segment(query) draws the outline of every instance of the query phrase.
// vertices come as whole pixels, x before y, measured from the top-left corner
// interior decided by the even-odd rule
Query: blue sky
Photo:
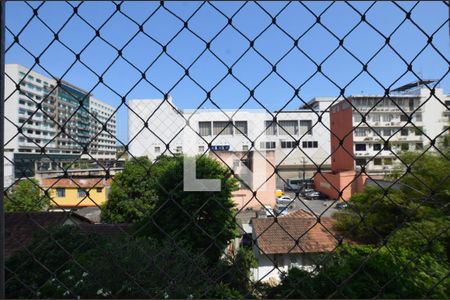
[[[7,2],[6,23],[8,30],[6,37],[6,63],[17,63],[30,67],[34,65],[34,58],[48,48],[40,57],[40,63],[50,74],[64,79],[93,93],[95,97],[116,107],[120,105],[122,95],[128,100],[138,98],[161,98],[165,92],[172,95],[174,103],[181,108],[214,107],[214,103],[222,108],[261,108],[261,104],[271,110],[281,109],[288,103],[287,108],[296,108],[315,96],[337,96],[341,87],[346,86],[346,95],[385,93],[381,85],[395,87],[418,79],[412,72],[407,72],[406,64],[388,47],[383,48],[368,64],[368,71],[379,83],[365,72],[353,80],[362,70],[361,64],[341,47],[322,64],[321,70],[326,75],[314,74],[318,69],[312,60],[319,64],[340,45],[338,40],[345,36],[344,47],[365,64],[384,44],[384,39],[377,31],[390,38],[392,47],[408,62],[412,62],[414,73],[425,79],[441,79],[439,86],[449,93],[449,37],[448,8],[443,2],[399,2],[398,6],[390,2],[350,2],[353,8],[343,2],[304,2],[262,2],[259,6],[252,2],[166,2],[164,8],[157,2],[126,2],[121,4],[120,12],[112,2],[71,2],[71,6],[65,2],[47,2],[40,6],[41,2]],[[127,108],[123,105],[117,110],[118,126],[118,138],[123,142],[127,142]],[[427,37],[409,20],[403,23],[405,12],[411,10],[411,19],[428,35],[433,34],[433,45],[441,54],[427,44]],[[37,17],[33,17],[33,7],[39,7],[38,16],[55,32],[59,32],[60,42],[52,42],[54,35]],[[16,36],[31,17],[30,23],[19,35],[20,43],[30,54],[13,41],[12,33]],[[369,8],[365,22],[359,24],[356,29],[347,34],[362,18],[355,10],[362,14]],[[76,59],[66,47],[79,54],[83,63],[77,62],[66,72]],[[167,45],[167,53],[183,66],[178,65],[166,53],[160,56],[162,45]],[[149,37],[139,32],[139,26],[127,18],[124,14],[142,26]],[[65,24],[73,12],[72,6],[78,6],[78,14]],[[141,80],[141,73],[153,63],[146,73],[147,82]],[[122,54],[133,66],[120,57],[114,48],[122,49]],[[229,75],[222,81],[230,66],[236,79]],[[322,25],[317,24],[305,33],[316,21],[319,14]],[[104,84],[98,84],[98,76],[106,71],[103,76]],[[197,58],[205,49],[206,42],[210,42],[210,49]],[[254,40],[254,49],[248,50],[249,40]],[[102,39],[95,38],[95,29],[99,29]],[[35,65],[34,70],[46,74],[41,67]],[[294,90],[300,88],[300,98],[294,96]],[[234,28],[228,24],[227,17],[232,17]],[[202,105],[209,91],[212,98]],[[293,48],[294,40],[300,37],[297,48]],[[254,98],[249,97],[249,89],[254,89]],[[279,27],[271,24],[274,16]],[[194,34],[184,27],[185,21]],[[189,68],[189,79],[183,68]],[[278,74],[273,73],[273,63]]]

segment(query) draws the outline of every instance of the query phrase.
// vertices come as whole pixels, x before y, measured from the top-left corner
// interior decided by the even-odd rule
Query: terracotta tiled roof
[[[327,230],[331,231],[333,220],[329,217],[320,217],[320,224],[314,215],[306,211],[300,210],[278,218],[261,218],[252,220],[252,225],[256,235],[258,247],[262,253],[269,254],[298,253],[318,253],[332,251],[335,247],[337,243],[337,239],[331,234]],[[298,239],[298,244],[295,243]]]
[[[41,185],[44,187],[52,187],[56,188],[61,187],[71,187],[76,188],[80,187],[85,188],[92,188],[110,186],[112,180],[111,178],[107,179],[103,178],[46,178],[41,180]]]

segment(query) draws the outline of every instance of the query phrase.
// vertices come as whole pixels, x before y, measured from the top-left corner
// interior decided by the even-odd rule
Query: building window
[[[211,130],[211,122],[199,122],[199,132],[200,136],[210,136],[212,131]]]
[[[156,153],[160,153],[161,149],[160,150],[160,146],[155,146],[154,151]]]
[[[357,166],[365,166],[367,162],[365,158],[357,158],[355,161]]]
[[[60,197],[65,197],[65,189],[63,188],[56,188],[56,191],[57,197],[62,198]]]
[[[381,149],[381,144],[374,144],[373,146],[373,150],[376,151],[380,151]]]
[[[204,153],[205,149],[205,147],[203,146],[199,146],[198,149],[199,154],[200,153]]]
[[[280,134],[287,135],[297,135],[298,133],[298,121],[296,120],[282,120],[278,123],[280,127]]]
[[[277,126],[276,122],[270,121],[265,121],[266,133],[266,135],[276,135],[277,133]]]
[[[85,189],[79,188],[77,189],[78,197],[78,198],[82,198],[86,197],[87,194]]]
[[[380,120],[380,115],[378,114],[371,114],[371,120],[374,122],[379,122]]]
[[[401,146],[401,150],[404,151],[408,151],[409,149],[409,144],[407,143],[402,143]]]
[[[242,151],[248,151],[249,150],[249,146],[247,145],[243,145],[242,147]]]
[[[384,161],[384,165],[392,165],[392,158],[385,158]]]
[[[103,188],[100,187],[96,188],[96,192],[99,193],[103,192],[102,191],[102,189]]]
[[[353,121],[356,123],[358,123],[362,121],[362,117],[361,114],[357,113],[356,113],[354,114],[353,115]]]
[[[366,151],[366,144],[355,144],[355,151]]]
[[[247,121],[235,121],[234,123],[236,128],[235,130],[235,134],[238,135],[243,135],[241,134],[247,135],[248,133],[248,126]]]
[[[401,136],[408,136],[408,134],[409,130],[407,128],[403,128],[402,130],[401,128]]]
[[[422,150],[423,148],[423,143],[416,143],[415,148],[417,150]]]
[[[404,114],[401,114],[400,117],[400,121],[404,122],[408,121],[409,116]]]
[[[380,158],[374,158],[373,163],[374,165],[378,166],[382,165],[382,159]]]
[[[415,118],[413,119],[417,122],[421,122],[422,120],[422,114],[420,113],[415,113]]]
[[[390,151],[391,149],[391,144],[390,143],[386,143],[388,144],[383,146],[383,151]]]
[[[281,148],[285,149],[290,148],[295,148],[297,143],[294,141],[281,141]]]
[[[260,148],[263,149],[275,149],[276,147],[276,142],[273,142],[270,141],[266,142],[260,142]]]
[[[318,142],[316,141],[303,141],[302,143],[302,147],[305,148],[318,148]]]
[[[422,129],[420,126],[419,128],[415,128],[415,135],[418,136],[422,135]]]
[[[383,136],[390,136],[391,134],[391,129],[387,128],[385,128],[382,130]]]
[[[385,122],[391,122],[392,118],[392,115],[388,114],[384,114],[383,116],[382,114],[382,121]]]
[[[213,134],[216,135],[232,135],[233,131],[233,128],[230,122],[228,121],[214,121],[213,124]]]
[[[309,135],[312,135],[312,121],[310,120],[300,120],[300,135],[304,135],[305,133]]]
[[[367,134],[367,130],[364,128],[355,128],[354,131],[355,136],[360,137],[365,137]]]
[[[182,151],[182,146],[177,146],[176,148],[176,152],[179,153],[183,152]]]

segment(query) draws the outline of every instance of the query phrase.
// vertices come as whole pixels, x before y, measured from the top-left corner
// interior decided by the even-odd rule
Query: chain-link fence
[[[450,219],[449,104],[450,2],[330,2],[118,1],[2,1],[1,100],[3,177],[2,257],[1,290],[7,298],[410,298],[450,298]]]

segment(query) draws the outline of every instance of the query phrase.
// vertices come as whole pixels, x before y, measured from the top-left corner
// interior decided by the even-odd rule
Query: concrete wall
[[[263,151],[259,153],[255,152],[241,152],[215,151],[208,154],[219,161],[235,173],[237,177],[245,182],[240,184],[241,188],[233,193],[233,199],[238,209],[247,208],[261,209],[263,205],[275,206],[276,177],[272,175],[274,171],[273,167],[275,159],[274,151]],[[243,158],[247,158],[251,160],[251,170],[239,161]],[[256,191],[256,196],[253,196],[253,191]]]
[[[316,190],[325,194],[331,199],[345,200],[348,201],[354,193],[362,192],[364,189],[364,184],[368,177],[364,174],[353,171],[343,171],[335,173],[329,172],[324,172],[317,174],[314,178],[315,188]],[[339,194],[342,193],[340,198]]]
[[[65,197],[57,197],[56,188],[52,188],[49,190],[52,200],[51,204],[57,207],[95,207],[104,203],[107,201],[107,187],[98,187],[102,189],[99,193],[96,187],[90,188],[92,189],[85,188],[89,193],[89,197],[78,197],[78,189],[73,187],[65,187]]]

